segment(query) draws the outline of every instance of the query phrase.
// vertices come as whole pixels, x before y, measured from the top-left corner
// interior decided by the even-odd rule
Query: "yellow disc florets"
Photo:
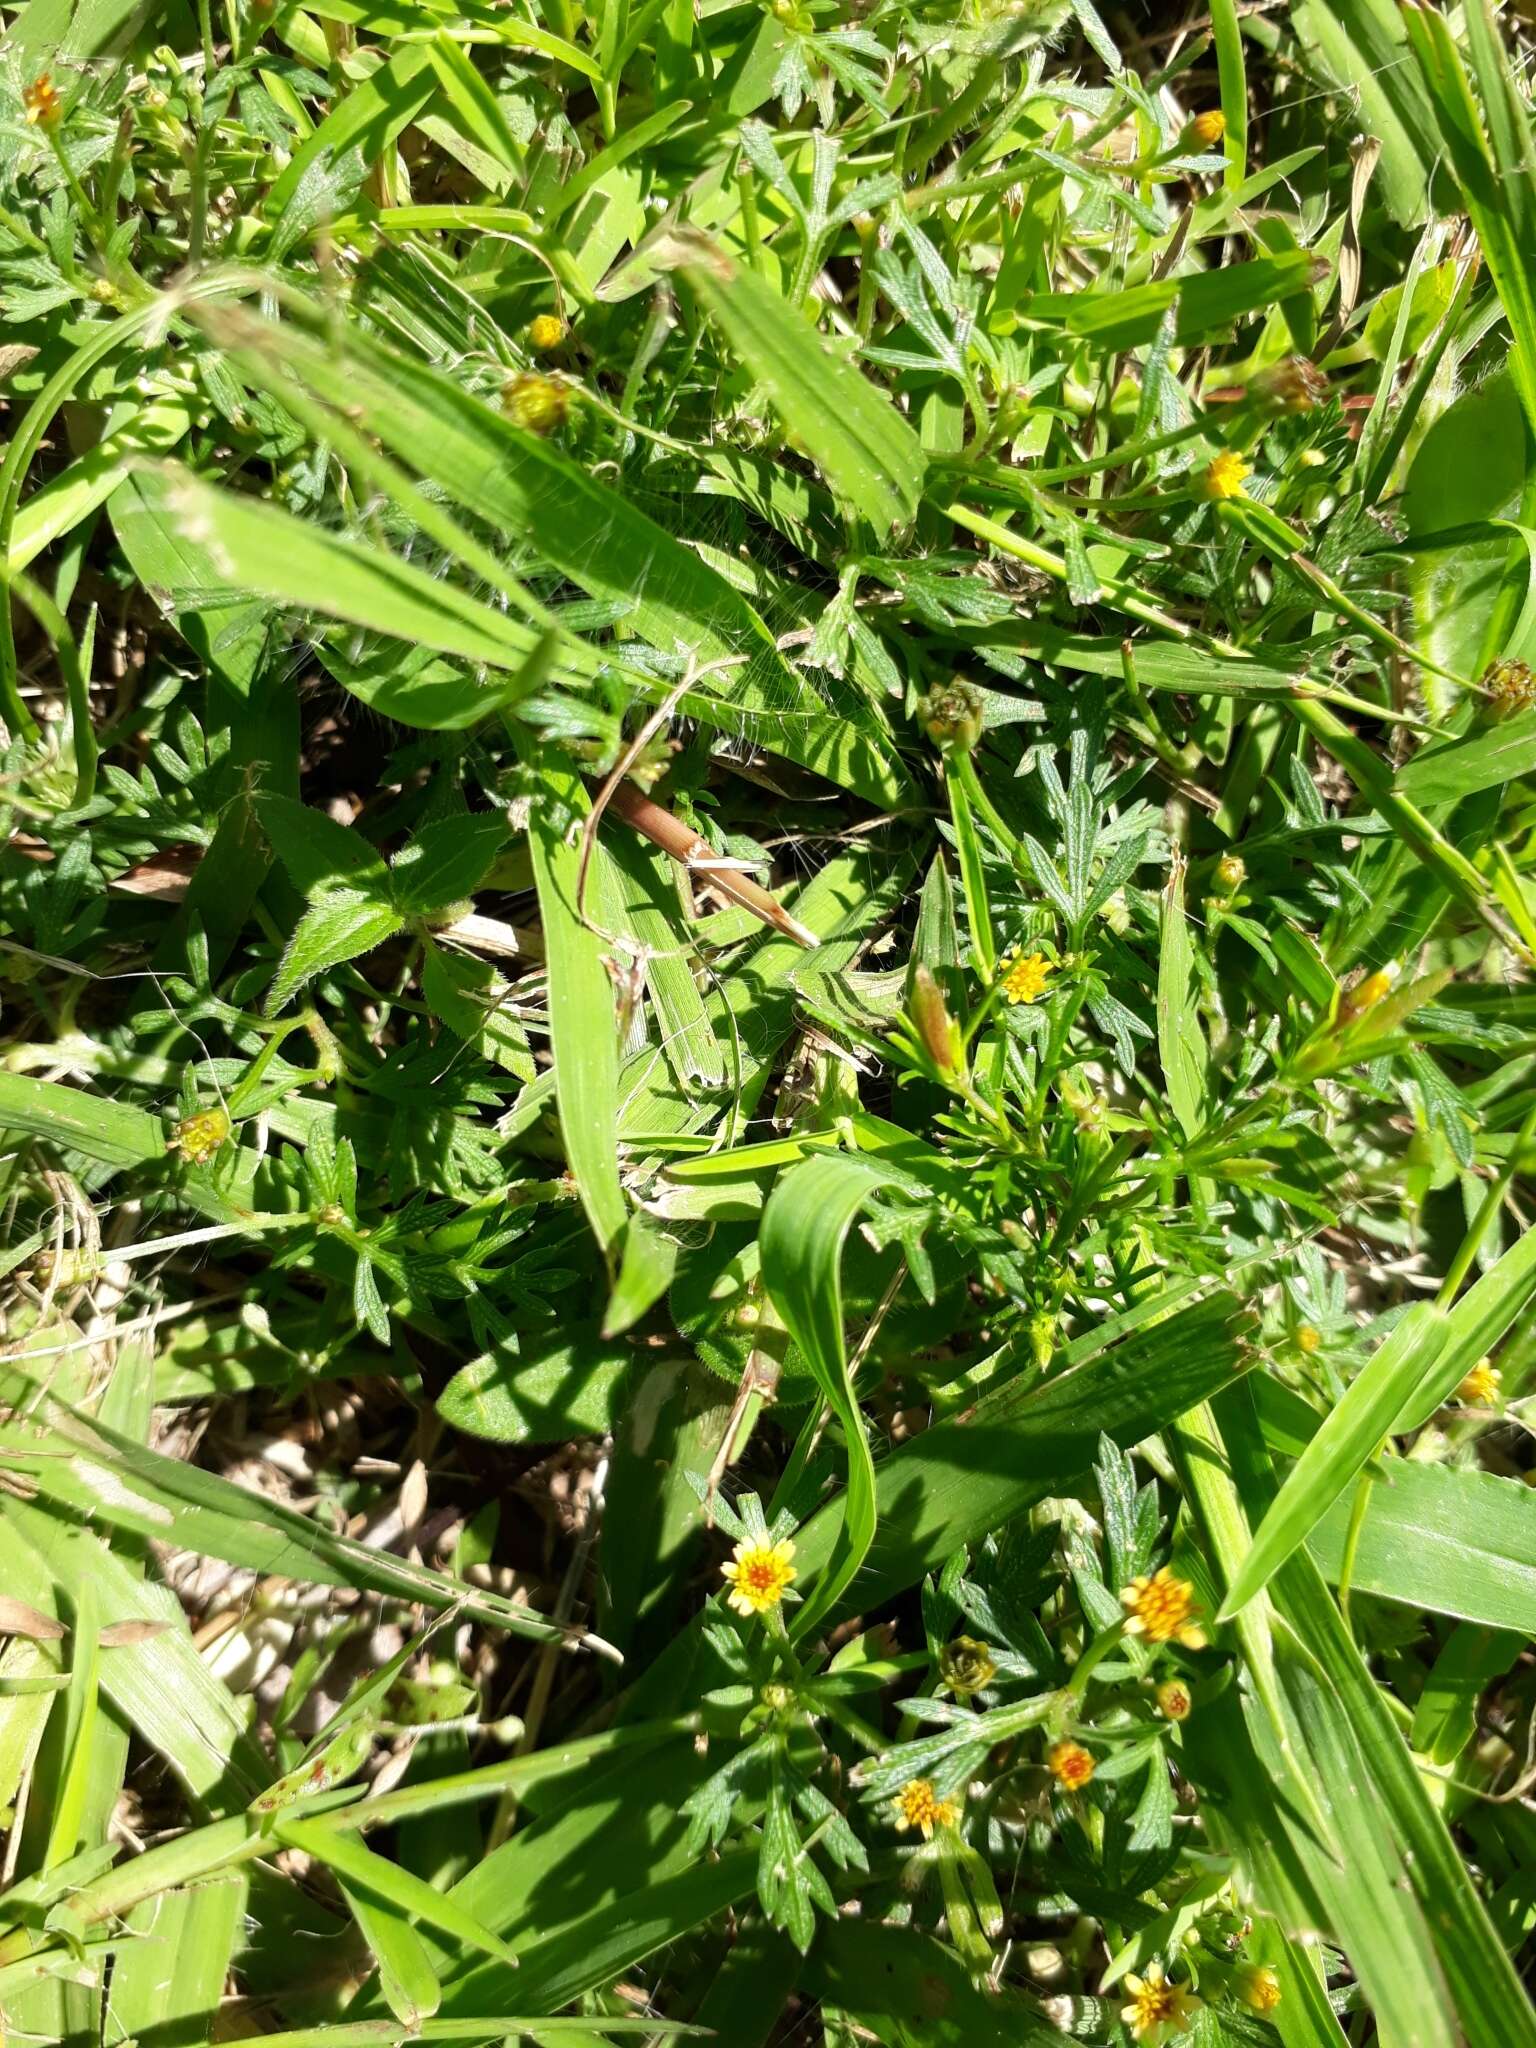
[[[528,326],[528,339],[531,347],[538,352],[547,353],[557,348],[565,338],[566,330],[565,323],[555,315],[546,313],[535,316]]]
[[[182,1120],[167,1143],[167,1150],[178,1150],[187,1161],[199,1165],[206,1163],[231,1136],[231,1119],[222,1107],[196,1113]]]
[[[1480,1408],[1495,1408],[1499,1405],[1502,1374],[1485,1356],[1463,1379],[1456,1390],[1456,1398],[1463,1405]]]
[[[787,1539],[772,1545],[744,1540],[735,1545],[733,1558],[721,1566],[722,1574],[730,1585],[728,1604],[743,1615],[761,1614],[780,1604],[786,1590],[798,1574],[791,1562],[795,1545]]]
[[[1232,1981],[1233,1996],[1255,2013],[1269,2014],[1281,2003],[1282,1991],[1277,1972],[1269,1965],[1246,1963],[1237,1970]]]
[[[1203,1648],[1208,1640],[1194,1618],[1199,1612],[1190,1583],[1177,1577],[1165,1566],[1152,1576],[1138,1576],[1119,1596],[1127,1611],[1126,1633],[1142,1636],[1152,1644],[1176,1641],[1191,1649]]]
[[[568,386],[539,372],[523,372],[511,379],[503,393],[503,410],[515,426],[541,436],[549,435],[564,424],[569,410]]]
[[[918,1828],[925,1839],[930,1839],[936,1826],[942,1828],[952,1826],[957,1816],[956,1803],[937,1797],[932,1781],[919,1777],[908,1782],[895,1797],[896,1823],[898,1829]]]
[[[1161,1965],[1155,1963],[1148,1966],[1145,1977],[1129,1973],[1123,1981],[1130,1998],[1120,2015],[1136,2042],[1149,2044],[1154,2048],[1170,2034],[1182,2031],[1190,2025],[1203,2002],[1182,1986],[1173,1984],[1165,1978]]]
[[[1045,992],[1049,978],[1055,971],[1054,965],[1037,952],[1026,956],[1015,953],[1005,962],[1001,980],[1002,993],[1010,1005],[1036,1002]]]
[[[23,93],[23,108],[27,124],[50,130],[57,127],[62,117],[62,100],[49,74],[44,73],[25,87]]]
[[[1244,497],[1243,485],[1245,480],[1252,472],[1250,467],[1236,451],[1224,450],[1208,464],[1203,475],[1202,486],[1205,497],[1212,500],[1227,500]]]

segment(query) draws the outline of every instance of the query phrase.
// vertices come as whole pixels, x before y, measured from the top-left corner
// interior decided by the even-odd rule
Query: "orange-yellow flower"
[[[49,74],[44,73],[23,89],[23,107],[27,124],[51,129],[57,126],[62,117],[62,102]]]
[[[1222,142],[1226,132],[1226,117],[1220,109],[1209,109],[1196,116],[1190,124],[1195,139],[1208,149]]]
[[[742,1615],[762,1614],[781,1603],[786,1590],[797,1576],[791,1561],[795,1547],[792,1541],[784,1540],[772,1545],[744,1540],[735,1544],[733,1558],[721,1566],[722,1574],[731,1587],[727,1603]]]
[[[528,337],[531,347],[541,353],[547,353],[557,348],[565,337],[566,330],[565,323],[555,315],[545,313],[535,316],[528,326]]]
[[[1243,489],[1244,480],[1252,473],[1251,468],[1236,451],[1224,450],[1208,464],[1203,477],[1203,490],[1206,497],[1212,500],[1226,500],[1243,497],[1245,493]]]
[[[938,1798],[931,1780],[919,1778],[908,1782],[894,1798],[897,1829],[919,1828],[925,1840],[931,1838],[934,1828],[951,1826],[958,1815],[955,1802]]]
[[[1199,1612],[1190,1583],[1176,1577],[1166,1565],[1151,1577],[1139,1576],[1119,1595],[1127,1611],[1126,1631],[1155,1644],[1177,1641],[1192,1650],[1204,1647],[1208,1639],[1193,1617]]]
[[[1006,964],[1001,984],[1005,1000],[1011,1005],[1035,1002],[1046,990],[1047,983],[1056,968],[1037,951],[1025,957],[1014,953]]]
[[[1171,1983],[1165,1977],[1160,1964],[1150,1964],[1144,1977],[1129,1973],[1124,1980],[1130,1998],[1119,2014],[1137,2043],[1158,2044],[1169,2034],[1186,2030],[1203,2002],[1182,1986]]]
[[[1456,1398],[1463,1405],[1482,1408],[1493,1408],[1499,1405],[1502,1374],[1485,1356],[1463,1379],[1456,1390]]]
[[[1069,1739],[1063,1739],[1052,1746],[1047,1753],[1046,1761],[1053,1775],[1064,1789],[1075,1791],[1086,1785],[1094,1775],[1097,1763],[1091,1753],[1081,1745]]]

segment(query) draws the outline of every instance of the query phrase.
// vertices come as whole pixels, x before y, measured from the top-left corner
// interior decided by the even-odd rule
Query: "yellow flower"
[[[1391,992],[1397,977],[1395,965],[1370,974],[1342,995],[1338,1009],[1338,1023],[1343,1025],[1353,1021],[1376,1006]]]
[[[900,1831],[917,1826],[925,1839],[931,1839],[934,1828],[952,1826],[957,1816],[957,1806],[953,1801],[938,1799],[931,1780],[919,1778],[908,1782],[895,1797],[896,1825]]]
[[[1210,109],[1195,117],[1190,125],[1195,139],[1208,149],[1222,142],[1226,132],[1226,117],[1220,109]]]
[[[1281,2001],[1282,1993],[1280,1982],[1275,1970],[1267,1965],[1249,1963],[1241,1966],[1235,1974],[1232,1985],[1233,1995],[1244,2005],[1256,2013],[1267,2014],[1275,2009]]]
[[[1131,2000],[1121,2010],[1120,2017],[1130,2029],[1136,2042],[1158,2044],[1171,2032],[1180,2032],[1188,2027],[1203,2002],[1182,1987],[1166,1981],[1161,1965],[1155,1963],[1148,1966],[1145,1978],[1129,1973],[1124,1981]]]
[[[1094,1757],[1081,1745],[1068,1738],[1054,1744],[1047,1753],[1046,1761],[1053,1775],[1064,1789],[1075,1791],[1086,1785],[1094,1775],[1096,1764]]]
[[[1144,1636],[1150,1643],[1159,1644],[1175,1640],[1192,1650],[1204,1647],[1208,1639],[1193,1619],[1198,1610],[1190,1583],[1178,1578],[1165,1566],[1151,1577],[1139,1576],[1119,1595],[1128,1612],[1126,1633]]]
[[[1456,1399],[1464,1405],[1482,1408],[1495,1408],[1499,1405],[1502,1374],[1486,1356],[1463,1378],[1456,1391]]]
[[[785,1591],[798,1574],[791,1563],[795,1547],[792,1541],[784,1540],[772,1545],[744,1540],[735,1545],[733,1559],[721,1566],[722,1574],[731,1587],[727,1603],[742,1615],[762,1614],[782,1601]]]
[[[1203,493],[1210,500],[1227,500],[1244,497],[1243,482],[1252,473],[1251,468],[1236,451],[1224,450],[1211,461],[1203,474]]]
[[[539,314],[529,323],[528,338],[532,348],[541,353],[547,353],[558,347],[565,337],[566,331],[565,323],[554,314]]]
[[[1001,984],[1004,996],[1009,1004],[1032,1003],[1045,993],[1047,981],[1056,968],[1037,952],[1026,956],[1014,953],[1006,964]]]
[[[569,410],[569,394],[567,386],[538,372],[523,372],[511,379],[503,393],[503,409],[514,425],[540,436],[547,435],[562,426]]]
[[[179,1150],[185,1159],[197,1166],[206,1163],[230,1137],[232,1127],[230,1118],[222,1107],[195,1113],[181,1121],[167,1143],[167,1150]]]
[[[62,116],[62,102],[49,74],[45,73],[24,88],[23,105],[27,124],[50,130],[58,126]]]
[[[1171,1679],[1157,1686],[1155,1696],[1159,1712],[1170,1721],[1182,1722],[1189,1718],[1192,1711],[1192,1699],[1187,1686],[1180,1679]]]
[[[1296,1339],[1298,1347],[1304,1355],[1313,1356],[1321,1347],[1323,1339],[1320,1332],[1312,1324],[1303,1324],[1298,1329]]]

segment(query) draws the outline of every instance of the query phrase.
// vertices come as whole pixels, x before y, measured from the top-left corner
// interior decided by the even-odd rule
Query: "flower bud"
[[[1228,853],[1217,862],[1214,878],[1221,896],[1230,897],[1240,888],[1246,879],[1247,873],[1245,864],[1239,856]]]
[[[949,1012],[943,993],[930,969],[920,962],[914,970],[908,1004],[908,1013],[923,1047],[941,1075],[948,1079],[964,1071],[964,1052],[959,1027]]]
[[[1197,116],[1190,122],[1190,130],[1194,139],[1205,148],[1212,148],[1221,143],[1225,136],[1227,123],[1224,113],[1219,109],[1208,109]]]
[[[972,751],[980,738],[983,727],[984,704],[979,692],[964,680],[958,678],[934,690],[919,701],[918,714],[927,736],[941,748],[954,747],[966,752]]]
[[[1192,1699],[1188,1688],[1183,1681],[1175,1678],[1165,1681],[1156,1688],[1155,1696],[1159,1712],[1168,1720],[1179,1723],[1188,1719],[1192,1711]]]
[[[1282,1994],[1278,1975],[1270,1965],[1245,1963],[1236,1970],[1232,1982],[1233,1995],[1245,2006],[1258,2014],[1269,2014],[1281,2003]]]
[[[1390,966],[1367,976],[1342,995],[1339,1003],[1337,1021],[1342,1026],[1353,1022],[1373,1008],[1390,994],[1396,979],[1396,969]]]
[[[939,1655],[939,1668],[942,1681],[946,1688],[959,1697],[967,1697],[983,1689],[995,1675],[996,1665],[987,1645],[963,1634],[944,1646]]]
[[[1326,374],[1307,358],[1291,354],[1253,379],[1253,389],[1271,408],[1289,414],[1302,415],[1310,413],[1327,400],[1330,388]]]
[[[530,323],[527,331],[530,346],[539,353],[548,353],[557,348],[564,339],[567,331],[564,322],[555,315],[545,313],[537,315]]]
[[[1494,663],[1483,673],[1482,684],[1488,695],[1483,708],[1483,716],[1490,721],[1498,721],[1536,706],[1536,676],[1525,662],[1513,659],[1505,659]]]
[[[569,392],[565,385],[541,373],[525,372],[513,377],[505,388],[502,397],[503,410],[515,426],[539,436],[547,436],[564,424],[569,410]]]

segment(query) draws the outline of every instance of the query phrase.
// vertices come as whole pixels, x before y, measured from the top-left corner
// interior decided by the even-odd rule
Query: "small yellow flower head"
[[[62,117],[62,102],[49,74],[44,73],[24,88],[23,105],[27,124],[51,130],[57,127]]]
[[[1144,1977],[1129,1973],[1123,1982],[1131,1997],[1119,2014],[1137,2043],[1159,2044],[1170,2034],[1185,2031],[1204,2002],[1181,1986],[1170,1983],[1165,1977],[1160,1964],[1150,1964]]]
[[[792,1541],[784,1540],[772,1545],[744,1540],[735,1545],[733,1558],[721,1566],[722,1574],[731,1587],[727,1603],[743,1616],[764,1613],[780,1604],[786,1590],[798,1575],[791,1562],[795,1547]]]
[[[528,338],[531,348],[540,353],[548,353],[559,347],[566,334],[566,324],[555,315],[545,313],[535,316],[528,326]]]
[[[503,410],[515,426],[541,436],[547,436],[563,425],[569,411],[569,391],[565,385],[539,372],[523,372],[511,379],[503,393]]]
[[[231,1120],[223,1108],[215,1108],[194,1114],[181,1121],[167,1144],[167,1150],[179,1150],[186,1160],[197,1165],[205,1164],[231,1136]]]
[[[895,1797],[896,1825],[901,1832],[913,1827],[920,1829],[924,1839],[931,1839],[935,1827],[943,1828],[952,1826],[959,1810],[953,1801],[938,1799],[931,1780],[919,1778],[908,1782]]]
[[[1176,1640],[1189,1649],[1205,1648],[1207,1637],[1193,1618],[1199,1613],[1190,1583],[1176,1577],[1166,1565],[1151,1577],[1139,1576],[1119,1595],[1127,1611],[1126,1633],[1141,1636],[1154,1645]]]
[[[1011,1005],[1036,1002],[1045,992],[1048,980],[1056,968],[1037,951],[1025,957],[1015,952],[1006,963],[1001,983],[1004,998]]]
[[[1064,1739],[1053,1745],[1047,1753],[1046,1761],[1052,1774],[1063,1788],[1069,1791],[1079,1790],[1091,1780],[1096,1768],[1096,1760],[1083,1746],[1069,1739]]]
[[[1180,1723],[1188,1719],[1192,1711],[1192,1699],[1187,1685],[1180,1679],[1170,1679],[1157,1686],[1155,1696],[1159,1712],[1168,1720]]]
[[[1215,881],[1222,896],[1231,896],[1246,880],[1247,871],[1244,861],[1236,854],[1226,854],[1218,861],[1215,871]]]
[[[1312,1324],[1302,1324],[1296,1334],[1296,1344],[1304,1355],[1312,1356],[1321,1348],[1323,1340],[1320,1332]]]
[[[1209,109],[1195,117],[1190,125],[1194,137],[1200,144],[1209,149],[1222,142],[1226,132],[1226,117],[1220,109]]]
[[[1464,1405],[1481,1408],[1497,1408],[1500,1402],[1501,1372],[1485,1356],[1465,1377],[1456,1390],[1456,1399]]]
[[[1339,1003],[1338,1021],[1342,1024],[1351,1022],[1373,1008],[1390,994],[1396,979],[1396,969],[1390,966],[1369,975],[1343,994]]]
[[[1273,2011],[1281,2003],[1282,1992],[1278,1975],[1270,1965],[1246,1963],[1236,1971],[1232,1984],[1233,1995],[1244,2005],[1256,2013],[1264,2015]]]
[[[939,1655],[939,1669],[943,1685],[958,1697],[967,1697],[983,1689],[996,1673],[996,1664],[986,1644],[963,1635],[944,1646]]]
[[[1493,664],[1483,673],[1482,684],[1488,695],[1484,713],[1489,719],[1498,720],[1515,715],[1536,706],[1536,676],[1527,664],[1516,659],[1504,659]]]
[[[1245,479],[1252,473],[1251,468],[1236,451],[1224,450],[1209,463],[1204,473],[1202,486],[1204,494],[1210,500],[1229,500],[1245,496],[1243,485]]]

